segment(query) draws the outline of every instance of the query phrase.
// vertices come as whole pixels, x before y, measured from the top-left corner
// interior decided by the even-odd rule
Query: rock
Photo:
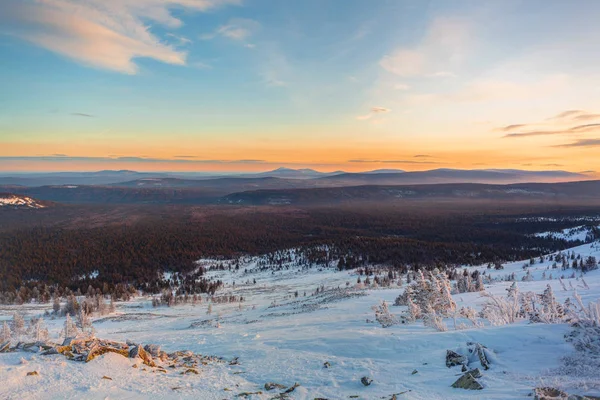
[[[180,374],[184,375],[189,374],[194,374],[198,375],[199,374],[198,370],[191,368],[189,368]]]
[[[469,374],[475,378],[480,378],[482,377],[482,373],[481,372],[478,368],[474,368],[474,369],[468,371]]]
[[[534,400],[566,400],[570,397],[568,394],[558,389],[550,387],[543,387],[534,389]]]
[[[373,380],[370,378],[365,376],[361,378],[361,383],[365,386],[370,386],[372,384]]]
[[[0,344],[0,353],[4,353],[9,351],[10,347],[10,341],[7,341],[7,342]]]
[[[51,348],[49,349],[44,351],[39,355],[52,355],[59,354],[59,350],[58,352],[57,348]]]
[[[296,388],[300,386],[300,384],[296,383],[295,384],[283,392],[281,393],[283,394],[287,394],[293,392]]]
[[[155,367],[155,364],[153,360],[151,355],[140,345],[137,346],[130,349],[128,354],[129,358],[138,358],[138,357],[142,360],[144,364],[149,366],[151,367]]]
[[[467,372],[468,369],[466,365],[463,365],[461,369],[461,372]]]
[[[112,378],[107,376],[103,376],[102,379],[107,380],[114,380]]]
[[[260,391],[256,391],[258,392],[242,392],[236,395],[236,397],[248,397],[254,395],[260,395],[263,393]]]
[[[144,348],[152,357],[160,358],[162,351],[161,352],[161,347],[160,345],[151,344],[144,346]]]
[[[454,388],[459,388],[469,390],[482,390],[483,387],[475,378],[470,372],[467,372],[451,385]]]
[[[468,360],[466,356],[462,355],[451,350],[447,350],[446,359],[446,365],[448,368],[459,365],[466,365]]]
[[[40,374],[36,371],[30,371],[32,372],[27,372],[27,376],[37,376]]]
[[[490,367],[490,363],[486,353],[487,348],[479,343],[472,342],[468,342],[467,345],[469,348],[469,352],[476,354],[479,360],[481,365],[484,369],[484,370],[488,370]]]
[[[418,370],[414,369],[416,370],[413,370],[411,374],[414,375],[418,373]]]
[[[324,368],[330,368],[331,366],[331,365],[327,360],[323,365]]]
[[[112,352],[123,356],[127,358],[129,355],[129,351],[126,349],[119,349],[111,347],[94,345],[90,350],[85,359],[86,363],[91,361],[97,357],[107,353]]]
[[[268,391],[275,389],[285,389],[287,386],[280,384],[272,382],[267,382],[269,383],[265,383],[264,388]]]

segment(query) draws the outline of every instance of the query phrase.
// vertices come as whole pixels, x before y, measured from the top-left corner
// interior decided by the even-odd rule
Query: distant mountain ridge
[[[231,187],[231,179],[246,180],[244,184],[256,184],[258,188],[266,182],[264,179],[279,179],[282,187],[312,187],[347,186],[377,184],[421,184],[444,183],[505,183],[570,181],[590,179],[588,175],[559,170],[553,171],[536,171],[509,169],[485,169],[467,170],[442,168],[422,171],[407,171],[396,169],[382,169],[352,173],[343,171],[323,172],[312,169],[294,169],[282,167],[274,170],[258,173],[229,174],[198,172],[141,172],[126,170],[113,171],[109,170],[90,172],[25,173],[6,176],[0,176],[0,185],[11,185],[28,187],[58,185],[85,185],[177,187],[210,187],[219,186],[219,182]],[[272,188],[275,184],[271,182],[268,187]]]

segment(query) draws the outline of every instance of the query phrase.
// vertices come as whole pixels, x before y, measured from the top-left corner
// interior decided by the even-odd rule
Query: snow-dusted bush
[[[375,319],[380,323],[383,328],[386,328],[398,324],[399,322],[396,316],[393,315],[389,310],[388,305],[386,301],[381,301],[381,303],[372,307],[372,308],[375,313]]]
[[[423,316],[423,321],[424,325],[435,329],[438,331],[443,332],[447,331],[447,327],[443,320],[442,316],[438,315],[433,307],[429,306],[428,305]]]
[[[456,304],[452,298],[450,281],[445,274],[438,274],[428,273],[427,279],[423,271],[418,271],[418,278],[408,286],[402,295],[398,296],[395,301],[394,305],[405,305],[413,308],[413,317],[418,318],[423,311],[430,307],[438,314],[442,316],[450,316],[456,309]],[[409,299],[413,304],[409,306]]]

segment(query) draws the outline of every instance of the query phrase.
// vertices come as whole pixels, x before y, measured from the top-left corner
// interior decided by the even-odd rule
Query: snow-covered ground
[[[373,305],[385,300],[392,304],[405,287],[378,288],[357,286],[357,272],[315,268],[303,269],[292,262],[280,271],[261,270],[258,258],[247,258],[237,270],[208,272],[227,283],[216,295],[232,294],[245,297],[243,303],[212,303],[209,315],[206,295],[201,303],[152,308],[149,297],[118,304],[116,314],[95,317],[94,325],[98,338],[159,344],[168,352],[183,350],[223,357],[225,361],[200,366],[198,375],[167,369],[166,373],[141,365],[133,369],[134,360],[109,353],[88,363],[69,361],[61,355],[44,356],[26,352],[0,353],[0,399],[66,398],[107,399],[173,398],[216,399],[245,398],[239,394],[262,392],[244,397],[251,399],[273,399],[280,391],[265,391],[264,383],[275,382],[289,387],[296,383],[301,384],[287,397],[291,399],[391,399],[395,393],[397,399],[524,399],[535,387],[566,383],[551,370],[561,366],[561,358],[574,352],[573,346],[563,338],[572,328],[566,324],[533,324],[523,321],[511,325],[475,327],[454,331],[451,320],[447,320],[448,332],[438,332],[420,322],[384,328],[368,320],[374,320]],[[570,277],[574,270],[552,269],[552,261],[537,262],[527,268],[533,280],[521,281],[528,272],[522,268],[527,261],[504,264],[503,270],[470,267],[491,276],[485,292],[503,296],[512,282],[500,280],[514,272],[520,290],[541,293],[549,283],[559,301],[573,296],[575,288],[585,303],[600,299],[600,270],[590,271],[583,279]],[[480,342],[493,352],[492,365],[479,381],[486,387],[481,391],[454,389],[450,386],[460,375],[460,367],[447,368],[445,364],[446,351],[464,348],[467,342]],[[23,306],[0,306],[0,319],[10,319],[14,310],[25,312],[26,318],[39,315],[52,306],[31,304]],[[453,295],[458,307],[469,306],[480,309],[486,300],[480,291]],[[584,257],[592,255],[600,259],[600,243],[583,245],[570,250]],[[45,319],[56,342],[65,318]],[[577,387],[572,392],[598,395],[598,389]],[[374,379],[369,387],[360,383],[363,376]],[[400,315],[406,307],[390,307],[393,314]],[[566,292],[558,280],[563,274]],[[38,376],[26,376],[30,371],[39,371]],[[239,364],[226,362],[239,356]]]
[[[578,241],[585,242],[591,232],[590,227],[585,225],[564,229],[560,231],[552,232],[546,232],[538,233],[534,236],[566,240],[567,241]],[[597,227],[600,228],[600,226]]]

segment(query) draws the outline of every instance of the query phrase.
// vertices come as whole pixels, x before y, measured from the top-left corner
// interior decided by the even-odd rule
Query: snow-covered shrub
[[[383,328],[386,328],[395,325],[399,323],[398,319],[389,311],[388,305],[386,301],[381,301],[381,303],[372,307],[372,308],[375,313],[375,319],[380,323]]]
[[[406,288],[403,294],[396,298],[394,305],[402,305],[409,306],[409,299],[416,305],[421,312],[430,307],[438,314],[445,316],[451,315],[456,309],[456,304],[452,298],[450,282],[445,274],[438,274],[428,273],[428,278],[426,278],[422,271],[418,271],[418,278]]]
[[[484,305],[481,312],[481,316],[489,321],[493,325],[502,325],[514,323],[520,318],[520,313],[521,309],[519,301],[519,292],[515,282],[509,289],[506,298],[495,296],[485,292],[482,295],[488,299]]]

